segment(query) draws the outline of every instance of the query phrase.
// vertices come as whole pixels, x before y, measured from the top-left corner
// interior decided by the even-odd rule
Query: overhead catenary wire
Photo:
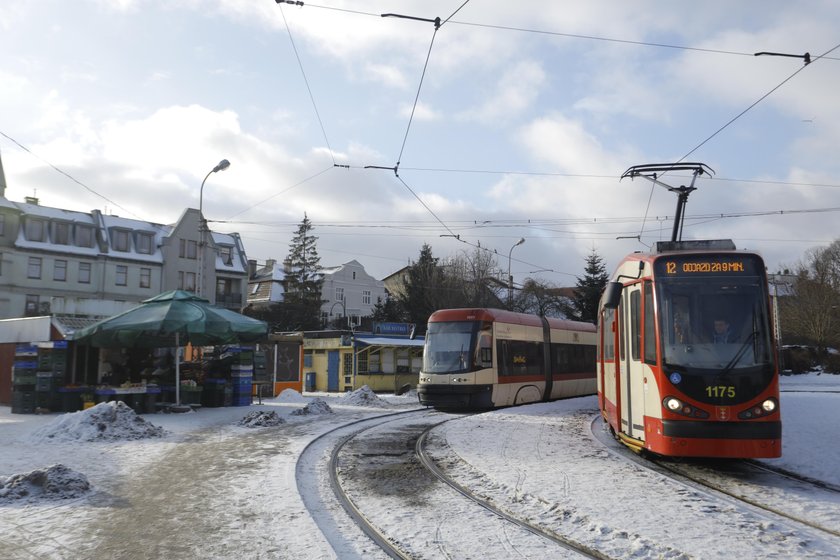
[[[818,60],[823,59],[829,54],[839,48],[840,44],[837,44],[829,50],[813,59],[808,58],[804,64],[774,87],[759,98],[716,130],[675,162],[675,164],[683,161],[710,141],[723,131],[780,88],[795,77],[812,63]],[[639,233],[639,239],[644,233],[644,222]],[[651,198],[656,183],[651,184]],[[659,179],[668,172],[667,171],[659,175]],[[648,203],[648,210],[650,206],[650,197]]]
[[[336,164],[334,153],[332,149],[322,120],[312,91],[308,80],[290,28],[284,12],[282,6],[279,6],[280,12],[284,22],[289,38],[295,56],[311,102],[328,150],[332,159],[333,164]]]

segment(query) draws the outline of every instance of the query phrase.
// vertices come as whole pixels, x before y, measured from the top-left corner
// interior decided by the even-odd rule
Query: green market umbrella
[[[93,324],[74,333],[73,340],[79,343],[96,347],[117,348],[147,348],[180,347],[188,343],[197,346],[222,345],[253,342],[265,339],[268,332],[268,324],[227,309],[211,305],[209,301],[187,291],[173,290],[143,301],[141,305]],[[176,404],[180,404],[180,362],[176,358]]]

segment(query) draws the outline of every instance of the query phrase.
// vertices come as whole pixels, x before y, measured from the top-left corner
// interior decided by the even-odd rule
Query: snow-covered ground
[[[368,558],[375,552],[364,542],[339,553],[332,549],[299,493],[296,475],[297,457],[314,438],[349,422],[417,407],[416,396],[374,395],[368,391],[339,395],[286,393],[255,406],[203,409],[192,413],[137,416],[121,407],[105,404],[74,414],[18,415],[0,406],[0,554],[4,558],[326,558]],[[460,483],[509,506],[512,512],[535,520],[615,558],[832,558],[840,553],[840,538],[823,538],[806,529],[683,486],[609,452],[589,430],[597,410],[594,396],[460,417],[441,425],[432,432],[433,454]],[[840,375],[782,376],[783,458],[766,462],[840,487]],[[463,533],[462,537],[479,558],[505,558],[509,555]],[[822,501],[820,514],[840,524],[840,497]],[[353,532],[350,522],[338,520],[333,530]],[[424,557],[443,557],[431,548]]]

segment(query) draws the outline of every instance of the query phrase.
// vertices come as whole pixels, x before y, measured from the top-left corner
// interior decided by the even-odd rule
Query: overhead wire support
[[[804,55],[800,55],[784,53],[769,52],[763,51],[761,52],[754,53],[754,56],[760,56],[764,55],[775,56],[787,57],[798,58],[802,58],[805,65],[811,64],[811,56],[809,52],[804,53]]]
[[[433,19],[419,17],[393,13],[387,13],[381,14],[381,18],[392,17],[404,19],[408,19],[418,21],[433,23],[435,24],[435,29],[437,29],[442,25],[440,16]]]

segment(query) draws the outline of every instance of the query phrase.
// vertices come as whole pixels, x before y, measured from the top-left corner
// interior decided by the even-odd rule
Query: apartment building
[[[204,231],[198,209],[186,209],[175,224],[167,225],[103,214],[99,209],[86,213],[42,206],[36,198],[28,196],[24,202],[11,202],[0,191],[0,319],[44,315],[68,315],[109,316],[167,290],[180,289],[196,292],[213,303],[239,311],[245,306],[247,286],[247,258],[239,235]]]

